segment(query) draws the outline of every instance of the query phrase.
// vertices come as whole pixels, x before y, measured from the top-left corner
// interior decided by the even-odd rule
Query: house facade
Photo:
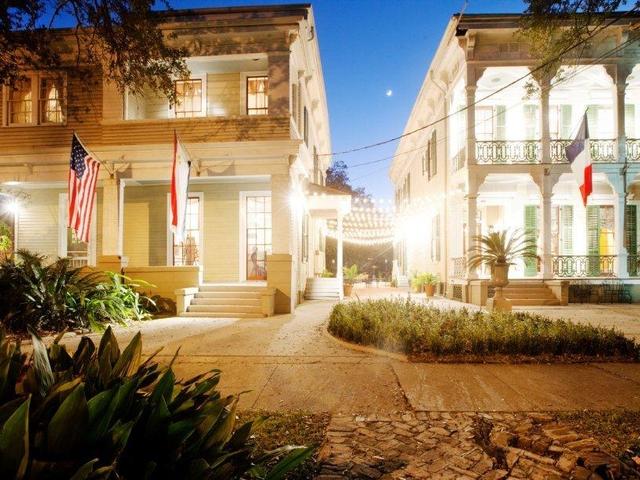
[[[317,155],[331,150],[327,105],[312,6],[305,4],[262,7],[215,8],[167,12],[161,27],[173,44],[188,49],[189,79],[175,79],[176,104],[151,90],[135,95],[121,92],[89,65],[84,75],[29,73],[24,81],[3,87],[0,135],[0,182],[5,202],[14,197],[21,203],[15,214],[15,246],[52,257],[71,257],[76,265],[87,265],[112,270],[123,268],[129,276],[150,280],[164,296],[173,297],[176,289],[182,289],[188,304],[197,288],[211,284],[240,284],[274,292],[275,312],[290,312],[299,301],[307,279],[324,270],[324,226],[327,218],[336,218],[349,209],[350,199],[321,192],[331,157]],[[74,131],[103,164],[99,177],[92,234],[89,244],[79,242],[66,227],[66,200],[71,136]],[[169,192],[174,130],[192,158],[185,242],[176,243],[169,229]]]
[[[510,276],[515,283],[527,281],[547,291],[537,304],[566,304],[569,284],[619,281],[629,284],[634,297],[639,298],[638,216],[640,209],[640,56],[635,30],[640,17],[628,13],[600,30],[590,41],[571,52],[557,72],[545,73],[534,68],[538,63],[528,53],[526,43],[516,35],[519,28],[519,15],[503,14],[453,15],[429,68],[404,131],[408,134],[400,142],[390,172],[395,189],[398,218],[395,253],[399,274],[407,276],[424,270],[440,275],[442,292],[450,297],[483,305],[490,291],[488,270],[469,268],[466,260],[475,236],[499,230],[518,230],[536,241],[538,260],[522,261],[511,267]],[[563,148],[574,138],[585,112],[588,118],[593,174],[593,192],[584,208],[575,177],[571,173]]]

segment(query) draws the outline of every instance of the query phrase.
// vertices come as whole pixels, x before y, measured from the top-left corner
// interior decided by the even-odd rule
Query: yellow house
[[[76,264],[114,270],[123,269],[128,275],[155,283],[160,294],[177,300],[179,313],[187,315],[258,316],[291,311],[300,300],[308,280],[323,272],[325,219],[336,218],[350,211],[350,197],[323,190],[330,157],[317,154],[331,151],[327,104],[312,7],[306,4],[256,7],[213,8],[167,12],[161,28],[175,35],[170,41],[187,49],[190,79],[175,80],[176,105],[151,90],[139,95],[121,94],[110,81],[88,67],[84,76],[64,74],[53,77],[41,72],[29,72],[27,80],[3,87],[0,120],[0,187],[4,194],[20,199],[15,214],[15,248],[32,250],[54,258],[70,256]],[[74,130],[102,163],[90,243],[78,242],[66,227],[66,192],[71,137]],[[174,129],[193,160],[187,216],[187,240],[176,244],[169,230],[168,200]],[[335,295],[340,294],[336,278]]]

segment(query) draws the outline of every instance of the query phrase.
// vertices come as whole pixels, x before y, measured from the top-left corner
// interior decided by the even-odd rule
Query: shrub
[[[4,294],[5,301],[0,305],[0,320],[10,331],[25,332],[29,329],[61,331],[68,328],[86,328],[100,329],[103,324],[111,322],[124,323],[132,319],[140,320],[148,317],[148,310],[142,304],[149,301],[134,290],[143,285],[118,274],[107,272],[106,277],[101,273],[88,273],[79,268],[71,268],[70,259],[63,258],[47,264],[46,257],[21,250],[16,253],[18,261],[14,262],[7,260],[0,266],[0,289]]]
[[[28,363],[18,344],[12,344],[0,332],[0,478],[23,479],[199,479],[252,477],[274,479],[279,478],[310,456],[311,450],[304,447],[283,447],[254,456],[251,440],[252,429],[261,419],[236,426],[237,396],[222,396],[216,389],[221,372],[214,370],[182,382],[177,381],[170,365],[164,372],[153,359],[155,354],[143,361],[141,337],[139,332],[122,352],[109,327],[96,347],[88,337],[83,337],[75,353],[71,355],[59,341],[61,336],[47,349],[36,335],[32,335],[34,350]]]
[[[438,276],[434,274],[430,273],[421,273],[414,276],[411,281],[411,285],[414,290],[420,292],[422,291],[425,285],[436,285],[438,281]]]
[[[441,309],[407,300],[380,299],[339,303],[332,310],[329,323],[329,331],[340,338],[357,343],[410,354],[487,356],[495,354],[537,356],[541,355],[564,356],[568,355],[609,357],[637,359],[640,352],[640,347],[634,342],[615,330],[576,323],[566,320],[555,320],[525,312],[504,313],[448,309]]]

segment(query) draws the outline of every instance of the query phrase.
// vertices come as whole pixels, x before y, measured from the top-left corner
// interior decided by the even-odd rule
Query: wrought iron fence
[[[452,158],[451,161],[452,171],[455,172],[459,170],[465,166],[466,162],[466,153],[464,148],[463,148],[457,152]]]
[[[457,257],[452,259],[452,278],[466,278],[466,257]]]
[[[640,162],[640,139],[630,138],[626,138],[625,148],[627,161],[632,162]]]
[[[598,163],[612,163],[616,162],[617,156],[616,148],[617,142],[615,139],[589,139],[589,142],[592,161]],[[553,139],[550,145],[550,154],[552,162],[557,163],[566,163],[567,159],[565,149],[573,140],[569,139]],[[636,148],[640,148],[639,144]],[[637,152],[640,156],[640,151]]]
[[[476,141],[476,160],[478,164],[509,164],[540,163],[541,142],[536,140],[516,141],[501,141],[493,140],[491,141]]]
[[[566,278],[605,277],[615,277],[615,255],[559,255],[552,258],[553,273],[555,277]]]

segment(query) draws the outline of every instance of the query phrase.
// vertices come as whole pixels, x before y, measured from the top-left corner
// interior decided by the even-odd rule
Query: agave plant
[[[493,269],[496,266],[509,265],[513,265],[518,258],[527,259],[533,259],[537,258],[536,251],[536,244],[535,240],[518,231],[510,233],[505,230],[488,233],[485,235],[479,235],[474,237],[474,244],[469,250],[469,254],[468,265],[472,268],[476,268],[482,265],[486,265]]]
[[[175,479],[250,478],[279,479],[311,455],[312,449],[304,447],[285,447],[254,457],[250,438],[253,428],[260,420],[236,426],[237,396],[223,396],[216,390],[221,372],[213,370],[184,381],[177,381],[172,370],[173,360],[164,371],[153,359],[157,352],[143,361],[141,337],[139,332],[122,352],[109,327],[96,347],[90,338],[84,336],[73,356],[60,344],[61,334],[47,350],[37,335],[32,334],[33,351],[28,362],[18,343],[11,342],[0,331],[0,478],[23,480],[40,479]]]

